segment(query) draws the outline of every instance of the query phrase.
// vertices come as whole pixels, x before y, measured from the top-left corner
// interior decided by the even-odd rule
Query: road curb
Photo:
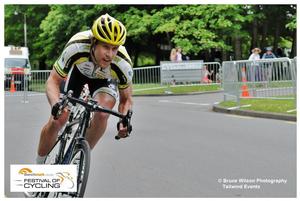
[[[236,115],[247,116],[263,118],[275,119],[289,121],[295,121],[296,123],[297,119],[296,116],[289,115],[283,114],[271,113],[254,111],[244,110],[234,109],[230,109],[232,110],[216,105],[217,104],[213,105],[213,111],[223,113],[232,114]]]
[[[219,90],[217,91],[213,91],[197,92],[186,93],[174,94],[149,94],[137,95],[133,95],[133,97],[150,97],[148,96],[153,97],[168,96],[177,96],[192,95],[210,94],[219,93],[223,92],[223,90]]]

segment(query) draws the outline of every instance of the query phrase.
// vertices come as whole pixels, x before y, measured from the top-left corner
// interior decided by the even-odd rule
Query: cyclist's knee
[[[60,130],[63,126],[63,123],[58,120],[51,119],[49,122],[49,127],[50,127],[56,130]]]
[[[96,112],[94,115],[94,119],[97,121],[103,122],[101,121],[107,121],[109,117],[109,114],[101,112]]]
[[[95,97],[96,101],[97,99],[98,104],[105,108],[113,109],[112,108],[114,107],[116,100],[110,95],[103,93],[98,93]],[[109,118],[109,114],[107,113],[100,112],[96,112],[94,118],[96,118],[96,120],[103,121],[107,120]]]

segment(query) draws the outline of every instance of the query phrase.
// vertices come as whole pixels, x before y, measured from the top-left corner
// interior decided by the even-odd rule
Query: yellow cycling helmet
[[[92,32],[95,38],[100,41],[110,44],[120,46],[118,45],[122,45],[125,43],[126,35],[126,29],[124,25],[119,21],[107,14],[103,15],[101,15],[94,23],[92,27]]]

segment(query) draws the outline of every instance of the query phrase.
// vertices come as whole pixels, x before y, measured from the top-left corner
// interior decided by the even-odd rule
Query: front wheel
[[[88,142],[85,140],[79,140],[76,144],[69,164],[72,165],[76,165],[77,167],[77,191],[75,192],[49,192],[43,193],[39,196],[35,196],[38,197],[59,198],[82,197],[83,197],[85,192],[89,172],[90,164],[90,148]]]
[[[87,141],[85,140],[80,140],[78,144],[76,144],[76,146],[72,156],[70,164],[72,165],[76,165],[77,167],[77,191],[73,197],[83,197],[85,192],[87,182],[89,173],[90,163],[90,147]]]

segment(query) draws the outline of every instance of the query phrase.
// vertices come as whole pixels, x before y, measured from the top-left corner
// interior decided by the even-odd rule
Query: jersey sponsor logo
[[[114,84],[110,84],[109,83],[108,88],[110,88],[114,90],[116,90],[116,85]]]
[[[65,61],[66,53],[68,52],[63,52],[62,58],[61,61],[63,64]]]
[[[116,74],[120,82],[120,83],[118,84],[123,85],[127,84],[127,79],[125,75],[122,71],[116,64],[112,63],[111,66],[112,70],[115,71]]]
[[[97,68],[94,73],[95,77],[99,78],[100,79],[105,79],[110,78],[110,73],[108,68],[103,69],[101,68]]]
[[[94,64],[91,62],[84,62],[76,65],[78,69],[79,69],[81,73],[87,76],[92,76],[94,68]]]
[[[129,78],[132,79],[133,75],[133,71],[131,70],[129,70],[128,73]]]
[[[122,77],[125,83],[126,81],[127,83],[127,79],[125,75],[123,73]]]

